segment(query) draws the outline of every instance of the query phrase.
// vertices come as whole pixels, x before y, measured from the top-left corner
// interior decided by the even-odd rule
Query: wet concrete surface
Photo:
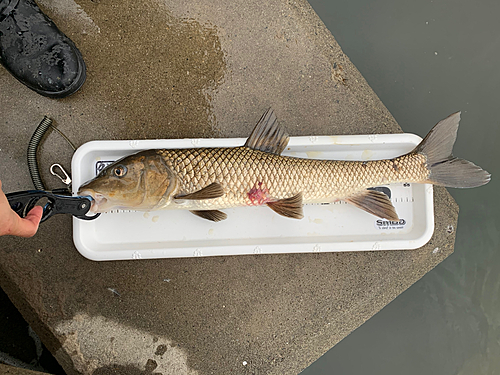
[[[33,239],[0,238],[0,285],[67,372],[89,374],[156,372],[166,374],[298,373],[453,252],[454,232],[446,229],[456,224],[458,208],[445,189],[435,188],[435,235],[425,247],[412,251],[296,254],[110,262],[98,263],[83,258],[73,246],[71,217],[56,216],[43,224]],[[234,1],[181,3],[170,1],[88,1],[70,2],[43,0],[41,6],[79,47],[88,66],[88,80],[78,93],[61,101],[43,98],[23,87],[2,68],[0,72],[0,121],[4,135],[0,141],[0,177],[7,192],[31,188],[25,157],[28,139],[45,113],[54,119],[57,127],[77,146],[94,139],[121,139],[247,136],[264,110],[271,106],[291,135],[373,134],[402,131],[306,2],[272,1],[267,3]],[[50,165],[57,161],[69,169],[72,150],[57,133],[49,133],[40,151],[40,163],[47,188],[61,187],[61,183],[47,172]]]

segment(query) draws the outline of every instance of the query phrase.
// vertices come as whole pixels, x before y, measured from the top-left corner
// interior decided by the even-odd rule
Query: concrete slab
[[[54,217],[41,226],[34,239],[0,238],[0,284],[68,374],[148,373],[177,374],[297,374],[453,252],[458,207],[445,189],[435,188],[435,233],[428,245],[413,251],[272,255],[95,263],[80,256],[71,242],[71,217]],[[170,0],[120,1],[80,1],[44,0],[39,3],[67,35],[80,47],[88,66],[88,79],[80,92],[63,100],[48,100],[24,88],[4,70],[0,69],[0,96],[2,136],[0,143],[0,175],[6,192],[31,188],[25,157],[28,140],[44,113],[77,145],[96,139],[110,139],[247,136],[263,111],[271,105],[291,135],[387,133],[402,131],[305,0],[271,0],[265,3],[235,0],[178,2]],[[40,152],[43,175],[49,188],[61,187],[47,172],[49,165],[57,161],[69,169],[72,150],[56,133],[49,134]]]
[[[5,375],[43,375],[47,373],[43,372],[34,371],[22,368],[11,366],[0,363],[0,374]]]

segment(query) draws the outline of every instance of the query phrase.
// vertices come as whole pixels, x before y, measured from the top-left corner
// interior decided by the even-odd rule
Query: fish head
[[[93,179],[83,184],[78,191],[78,196],[91,196],[93,199],[90,213],[97,213],[105,212],[115,209],[150,210],[157,207],[163,202],[167,201],[174,193],[176,185],[176,179],[174,174],[161,157],[155,150],[148,150],[132,155],[123,158],[106,167]]]

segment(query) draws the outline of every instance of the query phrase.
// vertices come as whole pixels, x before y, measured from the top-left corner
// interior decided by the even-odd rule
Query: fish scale
[[[364,162],[303,159],[272,154],[244,147],[234,148],[213,148],[162,150],[157,150],[169,168],[174,171],[179,182],[177,194],[182,195],[193,193],[215,182],[221,184],[225,194],[219,198],[185,202],[183,209],[220,209],[237,206],[253,205],[248,193],[262,182],[262,189],[267,189],[270,200],[288,199],[301,191],[304,203],[327,203],[350,196],[369,187],[398,182],[418,182],[427,180],[429,172],[425,165],[425,156],[418,154],[408,154],[392,160],[381,160]]]

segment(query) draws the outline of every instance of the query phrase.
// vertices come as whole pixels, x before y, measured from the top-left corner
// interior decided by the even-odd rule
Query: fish
[[[492,175],[471,162],[452,156],[452,149],[456,139],[461,112],[454,113],[436,124],[418,146],[410,152],[392,159],[359,161],[309,159],[280,155],[289,142],[289,135],[279,123],[273,110],[269,108],[261,117],[250,136],[242,146],[223,148],[150,149],[124,157],[103,169],[95,178],[85,183],[79,188],[78,195],[92,197],[91,214],[120,209],[147,211],[167,209],[185,209],[202,218],[216,222],[226,219],[228,214],[220,210],[241,206],[267,206],[278,214],[288,218],[303,219],[303,204],[325,204],[343,200],[379,218],[398,221],[399,217],[388,196],[373,188],[382,185],[397,183],[428,183],[447,187],[464,188],[478,187],[489,182]]]

